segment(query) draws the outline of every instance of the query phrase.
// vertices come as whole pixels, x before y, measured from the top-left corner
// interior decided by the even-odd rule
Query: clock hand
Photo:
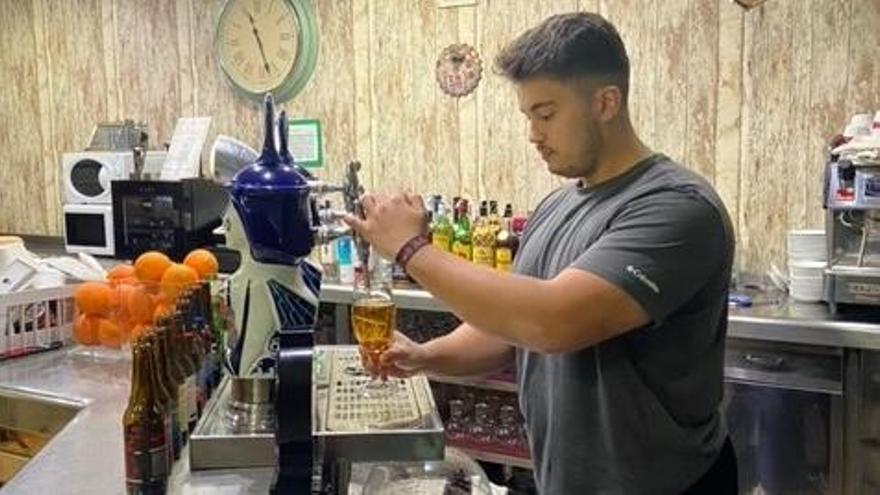
[[[247,11],[245,11],[248,17],[250,23],[252,27],[252,32],[254,35],[258,45],[260,51],[261,57],[264,63],[264,68],[267,74],[270,74],[270,69],[265,54],[262,42],[257,29],[255,23],[253,16]]]

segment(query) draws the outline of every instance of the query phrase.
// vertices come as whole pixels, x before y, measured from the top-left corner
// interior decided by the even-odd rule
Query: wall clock
[[[302,90],[314,71],[318,49],[318,34],[314,12],[310,0],[226,0],[218,19],[214,37],[214,55],[224,76],[238,93],[260,102],[267,91],[272,93],[277,104],[292,98]]]

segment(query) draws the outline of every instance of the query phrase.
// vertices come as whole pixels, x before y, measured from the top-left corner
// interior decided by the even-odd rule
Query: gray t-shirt
[[[711,186],[699,176],[660,154],[647,158],[622,175],[590,188],[568,183],[545,198],[530,219],[515,264],[516,272],[543,279],[551,279],[567,268],[577,268],[599,276],[625,291],[644,308],[652,323],[581,351],[548,355],[519,349],[516,353],[521,409],[526,421],[538,485],[542,494],[678,494],[698,479],[716,459],[727,433],[719,409],[723,393],[723,364],[727,314],[727,291],[734,249],[734,235],[726,210]],[[603,311],[586,303],[583,311]]]

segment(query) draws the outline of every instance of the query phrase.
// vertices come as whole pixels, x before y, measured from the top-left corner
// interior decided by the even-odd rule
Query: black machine
[[[146,251],[159,250],[178,260],[195,248],[214,245],[219,240],[213,232],[220,225],[229,200],[227,191],[219,184],[209,179],[192,178],[173,181],[120,180],[111,182],[116,257],[134,258]]]

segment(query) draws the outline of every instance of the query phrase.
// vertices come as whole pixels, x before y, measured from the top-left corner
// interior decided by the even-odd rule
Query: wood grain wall
[[[479,0],[475,6],[436,10],[433,0],[314,0],[320,26],[320,55],[315,75],[301,95],[285,106],[294,116],[320,118],[325,126],[326,177],[338,177],[346,161],[357,157],[368,166],[368,181],[375,189],[408,187],[418,191],[513,201],[521,210],[531,207],[560,181],[548,175],[526,138],[526,127],[509,84],[492,72],[491,60],[508,39],[550,14],[580,9],[601,12],[620,28],[632,58],[632,112],[636,127],[648,144],[680,160],[710,179],[721,193],[738,228],[740,267],[754,272],[784,261],[786,229],[821,226],[820,193],[823,145],[854,112],[880,110],[880,0],[770,0],[757,10],[745,11],[728,0]],[[212,132],[236,136],[256,145],[259,140],[257,106],[234,95],[220,75],[211,53],[212,29],[223,0],[0,0],[0,232],[55,234],[60,233],[59,166],[62,152],[83,149],[95,121],[128,118],[146,120],[154,145],[169,139],[178,116],[212,115]],[[477,47],[484,61],[484,79],[473,95],[457,100],[445,96],[435,85],[434,59],[446,45],[463,41]]]

